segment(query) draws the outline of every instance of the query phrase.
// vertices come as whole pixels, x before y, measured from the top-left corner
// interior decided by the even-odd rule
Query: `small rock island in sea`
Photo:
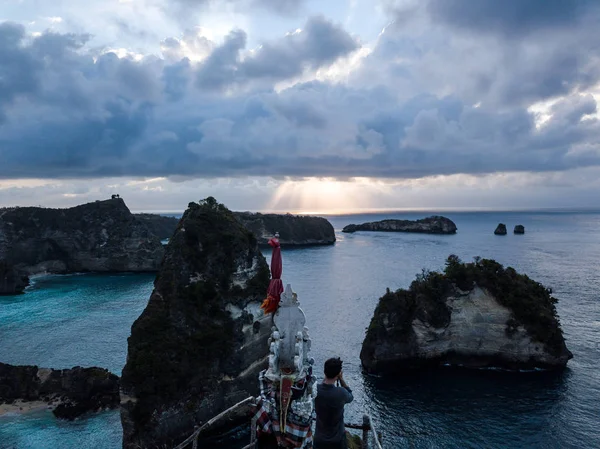
[[[203,422],[251,395],[258,394],[257,374],[267,366],[268,340],[271,330],[271,317],[263,315],[260,307],[269,284],[270,274],[268,266],[259,249],[256,237],[244,227],[226,207],[210,197],[199,203],[190,203],[169,242],[147,306],[133,325],[128,342],[128,355],[121,381],[121,414],[124,448],[153,447],[173,447],[187,437],[198,422]]]
[[[437,234],[455,234],[457,230],[455,223],[451,220],[442,216],[433,216],[422,219],[416,220],[404,220],[390,219],[374,222],[369,222],[357,225],[353,224],[348,225],[343,228],[342,232],[351,233],[358,231],[402,232]]]
[[[507,229],[505,224],[501,223],[500,222],[494,232],[495,235],[506,235],[507,233]]]
[[[423,271],[407,290],[389,291],[379,300],[364,341],[360,356],[363,367],[370,373],[386,373],[418,368],[446,365],[461,366],[475,368],[496,367],[514,370],[525,369],[556,369],[565,367],[572,354],[566,347],[555,306],[556,300],[549,289],[527,277],[492,260],[477,259],[472,263],[463,263],[455,256],[449,256],[443,273]]]

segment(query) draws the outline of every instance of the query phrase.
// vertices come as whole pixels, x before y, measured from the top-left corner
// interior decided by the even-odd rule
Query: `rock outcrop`
[[[12,403],[18,400],[29,401],[43,401],[51,405],[59,404],[53,409],[53,413],[60,418],[72,420],[86,412],[115,408],[119,405],[119,378],[105,369],[94,367],[88,368],[76,367],[69,369],[58,370],[42,368],[35,366],[16,366],[0,363],[0,403]]]
[[[0,261],[0,295],[12,295],[22,293],[29,284],[29,278],[26,273],[16,269],[11,265],[4,261]]]
[[[88,272],[131,272],[157,271],[164,252],[159,239],[149,232],[148,228],[132,215],[122,199],[113,199],[90,203],[67,209],[54,209],[34,207],[8,208],[0,209],[0,259],[29,274],[46,272],[53,273]]]
[[[451,364],[468,367],[497,367],[509,369],[562,368],[572,356],[566,347],[555,308],[556,299],[552,297],[549,289],[510,268],[506,268],[492,260],[479,260],[466,264],[461,263],[456,256],[449,256],[444,273],[424,272],[413,282],[408,290],[388,291],[380,300],[368,329],[360,355],[364,368],[370,373],[383,373]]]
[[[199,203],[190,203],[170,240],[147,307],[133,325],[128,342],[128,355],[121,382],[122,393],[121,416],[123,427],[123,447],[128,448],[173,447],[191,434],[196,426],[250,395],[258,395],[257,374],[267,366],[267,341],[272,323],[271,316],[265,317],[259,308],[268,287],[270,275],[268,265],[259,250],[255,236],[241,225],[230,211],[211,197]]]
[[[495,235],[506,235],[507,233],[507,229],[505,224],[501,223],[500,222],[494,232]]]
[[[324,245],[329,245],[334,244],[336,240],[334,228],[328,220],[322,217],[310,216],[300,216],[288,214],[267,214],[244,212],[234,212],[235,217],[249,230],[255,234],[260,245],[267,245],[269,239],[273,237],[277,231],[280,235],[279,240],[282,247],[299,246]]]
[[[300,216],[288,214],[266,214],[246,212],[232,212],[237,219],[249,230],[254,233],[258,240],[259,245],[264,246],[268,244],[268,240],[273,237],[277,231],[280,235],[280,242],[283,247],[326,245],[334,244],[336,240],[334,228],[326,218],[311,216]],[[179,223],[179,218],[161,216],[156,214],[136,214],[136,216],[146,224],[150,230],[162,240],[170,238]]]
[[[147,226],[151,233],[157,236],[161,240],[169,239],[171,237],[178,225],[180,218],[148,213],[140,213],[138,214],[134,214],[137,219],[141,221]]]
[[[514,229],[514,234],[523,234],[525,233],[525,229],[523,225],[516,225]]]
[[[457,230],[455,223],[451,220],[445,217],[439,216],[433,216],[418,220],[403,220],[389,219],[376,222],[369,222],[358,225],[352,224],[345,226],[341,232],[352,233],[358,231],[403,232],[437,234],[455,234]]]

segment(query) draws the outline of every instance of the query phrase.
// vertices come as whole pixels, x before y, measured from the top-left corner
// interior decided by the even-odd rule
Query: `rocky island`
[[[449,256],[443,273],[423,271],[407,290],[389,291],[380,299],[364,340],[360,356],[364,368],[371,373],[386,373],[418,368],[451,365],[477,368],[484,367],[497,367],[509,369],[562,369],[573,356],[565,344],[555,306],[557,300],[551,296],[551,291],[525,275],[519,274],[512,268],[505,268],[494,260],[477,259],[472,263],[463,263],[455,256]]]
[[[495,235],[506,235],[507,233],[507,229],[505,224],[501,223],[499,223],[494,232]]]
[[[400,232],[422,233],[433,234],[455,234],[457,230],[455,223],[451,220],[445,217],[439,216],[432,216],[427,218],[416,220],[404,220],[390,219],[374,222],[369,222],[357,225],[353,224],[348,225],[343,228],[342,232],[351,233],[358,231]]]
[[[235,217],[249,230],[254,233],[258,240],[259,245],[265,246],[277,231],[280,235],[280,242],[282,247],[299,246],[327,245],[334,244],[336,240],[334,228],[326,218],[311,216],[301,216],[289,214],[268,214],[245,212],[232,212]],[[179,222],[178,218],[162,216],[155,214],[136,214],[136,216],[146,224],[150,230],[162,240],[171,237]]]
[[[265,317],[259,308],[268,288],[270,275],[268,265],[259,250],[256,237],[244,227],[227,208],[211,197],[199,203],[190,203],[170,240],[147,307],[133,325],[128,342],[128,355],[121,382],[121,414],[124,448],[173,447],[194,431],[194,427],[249,396],[258,394],[257,375],[267,364],[267,341],[271,330],[272,316]]]
[[[334,244],[336,240],[334,228],[328,220],[322,217],[310,216],[301,216],[289,214],[268,214],[245,212],[234,212],[235,217],[249,230],[255,234],[260,245],[267,245],[268,241],[277,231],[280,235],[279,240],[282,247],[299,246],[328,245]]]
[[[119,404],[119,378],[105,369],[93,367],[89,368],[76,367],[69,369],[58,370],[42,368],[35,366],[16,366],[0,363],[0,408],[10,411],[26,408],[52,408],[54,415],[60,418],[71,420],[87,412],[103,410],[109,408],[116,408]]]
[[[157,271],[164,252],[159,239],[149,231],[145,224],[135,218],[121,198],[104,200],[65,209],[55,209],[36,207],[21,207],[0,209],[0,260],[19,273],[31,274],[44,273],[103,272],[140,272]],[[3,278],[0,273],[0,285]]]

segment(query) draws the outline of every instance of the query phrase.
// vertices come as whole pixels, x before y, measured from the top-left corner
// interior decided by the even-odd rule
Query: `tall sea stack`
[[[191,203],[170,240],[147,307],[133,325],[128,344],[128,355],[121,382],[122,395],[121,414],[124,435],[123,448],[146,448],[173,447],[191,434],[196,426],[250,395],[258,395],[257,374],[266,367],[267,343],[272,319],[263,315],[259,308],[269,283],[268,265],[259,250],[256,237],[242,226],[228,209],[210,197],[199,203]]]

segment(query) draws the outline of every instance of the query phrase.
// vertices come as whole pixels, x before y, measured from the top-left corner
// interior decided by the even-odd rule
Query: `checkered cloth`
[[[278,416],[274,416],[270,415],[265,405],[263,398],[259,398],[253,419],[256,420],[258,433],[273,433],[281,447],[290,448],[299,448],[312,449],[312,438],[311,419],[307,420],[295,414],[289,409],[285,427],[285,432],[282,433]]]

